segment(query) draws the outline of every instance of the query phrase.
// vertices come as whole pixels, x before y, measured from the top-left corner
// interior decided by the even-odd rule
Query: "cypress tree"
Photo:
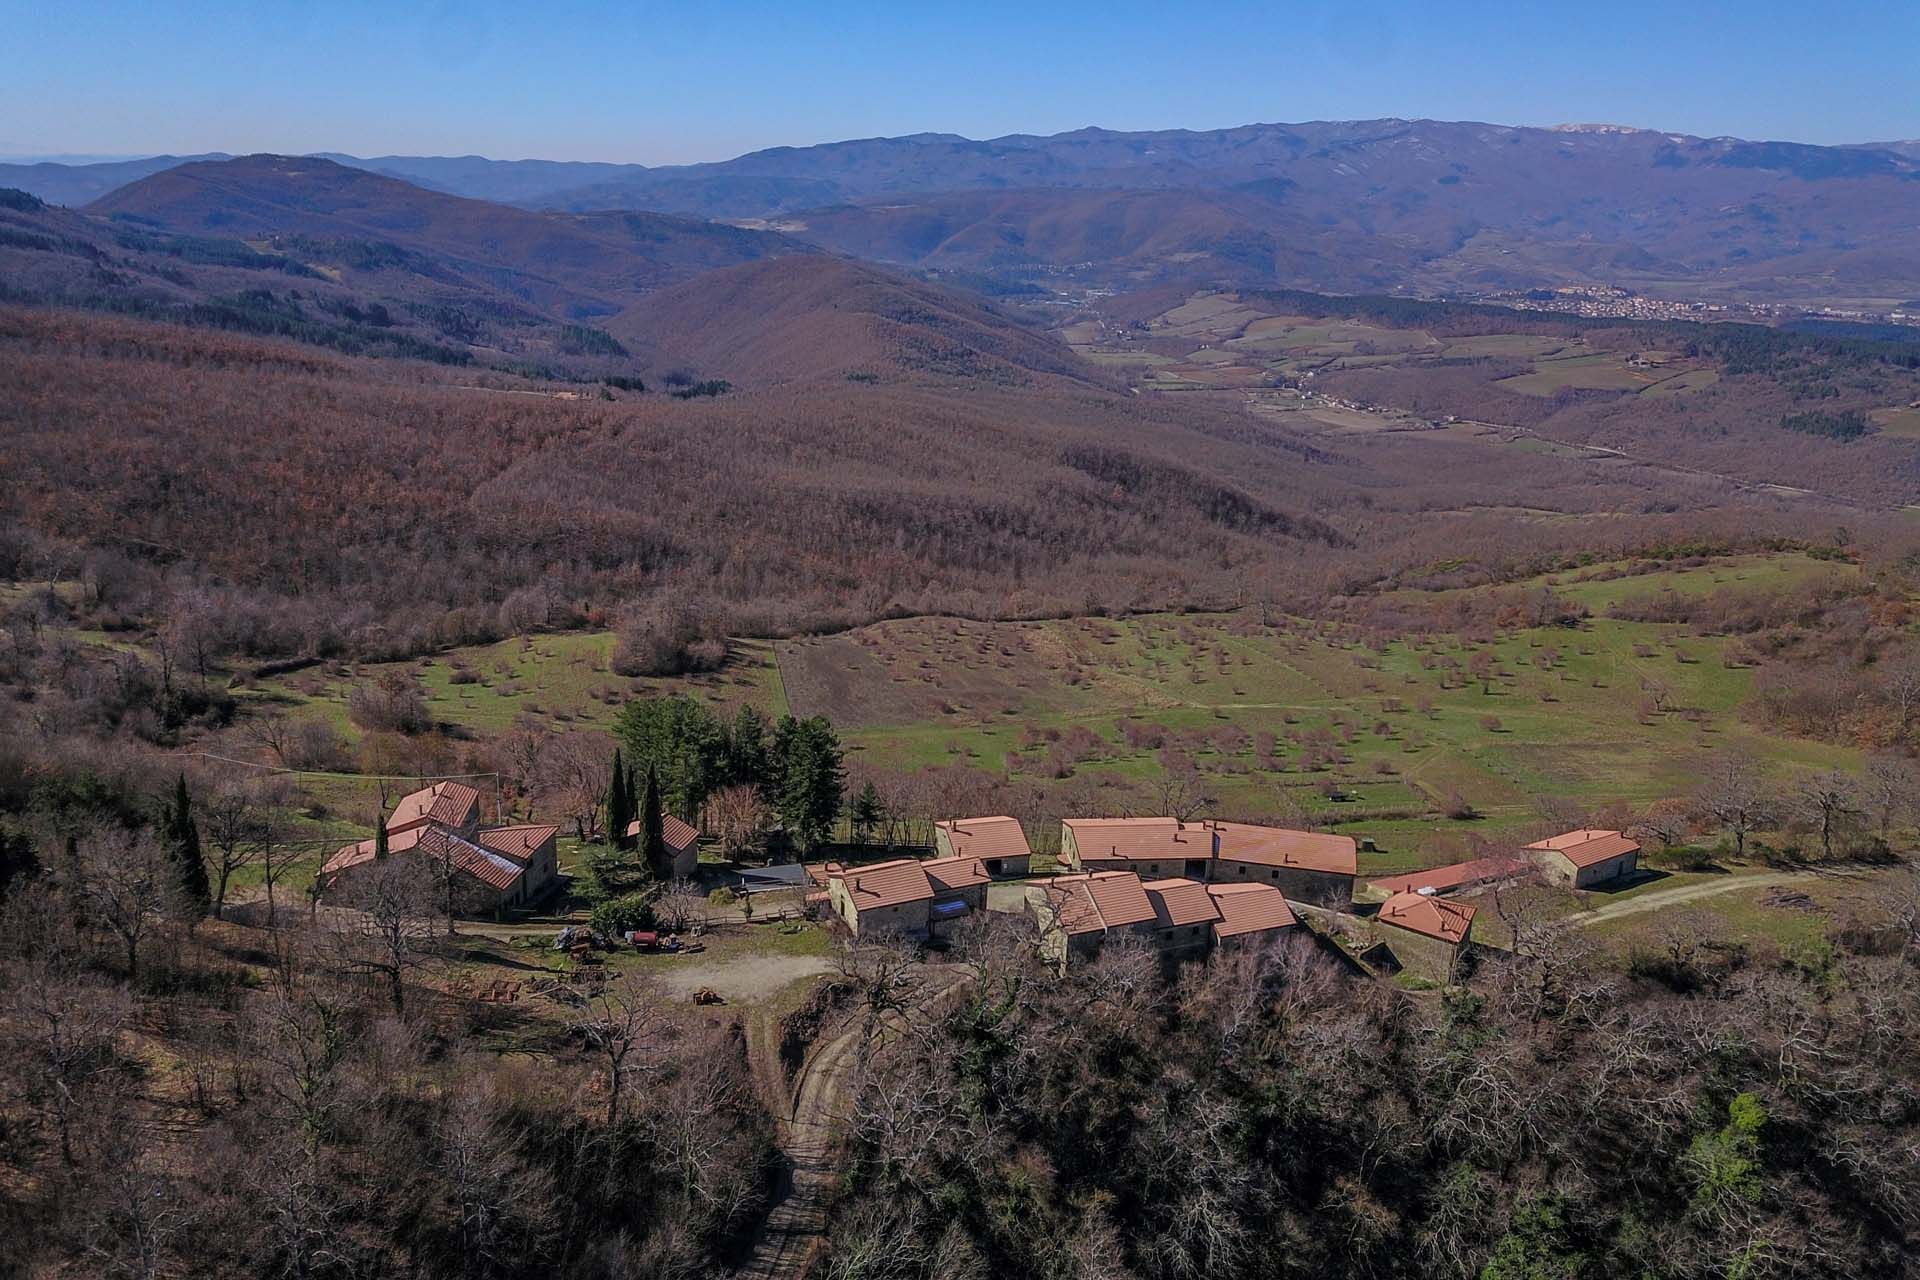
[[[211,887],[202,853],[199,833],[191,809],[191,802],[183,772],[178,775],[172,807],[164,825],[168,848],[183,909],[195,915],[204,916],[210,910],[212,898]]]
[[[633,805],[630,776],[625,766],[620,749],[616,747],[612,764],[607,805],[607,835],[609,844],[618,849],[632,849],[632,839],[627,835],[627,829],[633,820]]]
[[[646,774],[640,819],[641,826],[640,849],[641,861],[657,878],[666,879],[670,874],[671,868],[664,838],[664,817],[661,803],[660,788],[656,771],[650,765]]]
[[[374,858],[376,862],[385,860],[389,855],[389,837],[386,823],[383,819],[377,823],[374,839]]]

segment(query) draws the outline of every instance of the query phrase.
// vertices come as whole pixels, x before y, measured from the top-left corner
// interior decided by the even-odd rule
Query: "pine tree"
[[[882,822],[886,815],[885,806],[874,783],[870,779],[857,795],[850,809],[850,817],[856,839],[863,843],[869,839],[874,828]]]
[[[658,879],[667,879],[672,871],[664,836],[664,818],[657,772],[650,766],[647,770],[640,814],[641,835],[639,843],[640,861]]]
[[[211,908],[212,892],[202,852],[199,833],[191,809],[190,797],[183,773],[178,776],[172,805],[163,825],[168,854],[174,870],[175,884],[182,910],[194,916],[205,916]]]

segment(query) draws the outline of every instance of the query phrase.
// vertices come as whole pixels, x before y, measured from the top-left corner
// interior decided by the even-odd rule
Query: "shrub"
[[[601,902],[592,909],[589,916],[589,926],[596,932],[606,936],[616,936],[631,930],[651,930],[655,925],[656,915],[651,894],[642,892],[627,894]]]
[[[371,683],[357,684],[349,694],[349,714],[355,725],[372,732],[394,732],[411,735],[425,732],[433,724],[425,697],[413,676],[408,672],[385,672]]]
[[[718,669],[726,657],[725,639],[718,631],[718,621],[695,610],[689,602],[677,596],[662,595],[623,620],[616,633],[616,645],[611,665],[616,673],[627,676],[663,676]]]

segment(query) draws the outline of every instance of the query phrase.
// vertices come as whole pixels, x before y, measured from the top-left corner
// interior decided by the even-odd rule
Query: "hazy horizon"
[[[0,150],[18,156],[240,154],[465,155],[661,165],[720,160],[771,147],[934,132],[977,138],[1066,132],[1093,123],[1118,131],[1224,128],[1251,122],[1407,118],[1531,125],[1600,122],[1697,135],[1841,145],[1920,136],[1911,103],[1891,93],[1920,47],[1920,14],[1849,3],[1817,13],[1782,3],[1671,9],[1637,1],[1599,13],[1534,13],[1469,2],[1439,12],[1409,4],[1215,6],[1202,24],[1141,4],[1035,10],[990,2],[959,14],[846,11],[829,19],[768,4],[638,12],[597,0],[576,0],[531,17],[510,5],[437,5],[406,13],[350,3],[318,13],[212,0],[153,7],[86,1],[14,15],[15,47],[32,52],[0,91],[7,128]],[[1852,38],[1867,23],[1877,39]]]

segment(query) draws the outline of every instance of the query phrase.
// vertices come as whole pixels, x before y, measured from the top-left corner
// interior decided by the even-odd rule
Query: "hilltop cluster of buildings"
[[[1302,916],[1321,911],[1357,925],[1391,955],[1394,965],[1439,978],[1451,976],[1469,943],[1477,908],[1451,896],[1505,882],[1542,877],[1582,889],[1630,875],[1637,865],[1638,845],[1617,831],[1578,830],[1525,846],[1515,853],[1368,882],[1356,893],[1358,849],[1350,837],[1240,823],[1146,818],[1071,818],[1062,822],[1059,859],[1065,873],[1031,883],[1019,907],[1034,916],[1045,956],[1060,970],[1094,956],[1110,936],[1134,936],[1173,956],[1268,942],[1301,926]],[[1022,824],[1005,815],[939,822],[934,859],[903,858],[854,868],[829,862],[815,871],[827,888],[817,896],[855,936],[889,932],[937,940],[986,906],[991,881],[1024,879],[1031,867],[1031,850]]]
[[[1636,870],[1639,845],[1616,830],[1579,829],[1529,844],[1516,852],[1357,884],[1358,847],[1351,837],[1250,824],[1165,817],[1071,818],[1061,822],[1058,875],[1029,881],[1033,854],[1021,822],[1001,815],[938,822],[933,858],[903,857],[858,866],[829,862],[805,869],[823,888],[812,896],[857,937],[887,934],[938,940],[989,907],[989,885],[1024,881],[1024,891],[1005,895],[998,909],[1029,913],[1038,928],[1043,955],[1060,971],[1092,958],[1112,936],[1135,937],[1174,957],[1269,943],[1316,917],[1369,940],[1367,952],[1384,947],[1394,965],[1443,979],[1452,975],[1471,937],[1477,907],[1454,896],[1520,879],[1547,878],[1580,890],[1618,880]],[[387,858],[429,858],[448,875],[458,911],[477,914],[523,909],[540,901],[557,887],[556,826],[546,824],[481,825],[481,796],[466,784],[447,780],[405,795],[385,821]],[[377,840],[344,845],[323,865],[318,881],[325,890],[349,887],[381,859]],[[662,832],[676,880],[696,872],[700,832],[672,815],[663,815]]]

